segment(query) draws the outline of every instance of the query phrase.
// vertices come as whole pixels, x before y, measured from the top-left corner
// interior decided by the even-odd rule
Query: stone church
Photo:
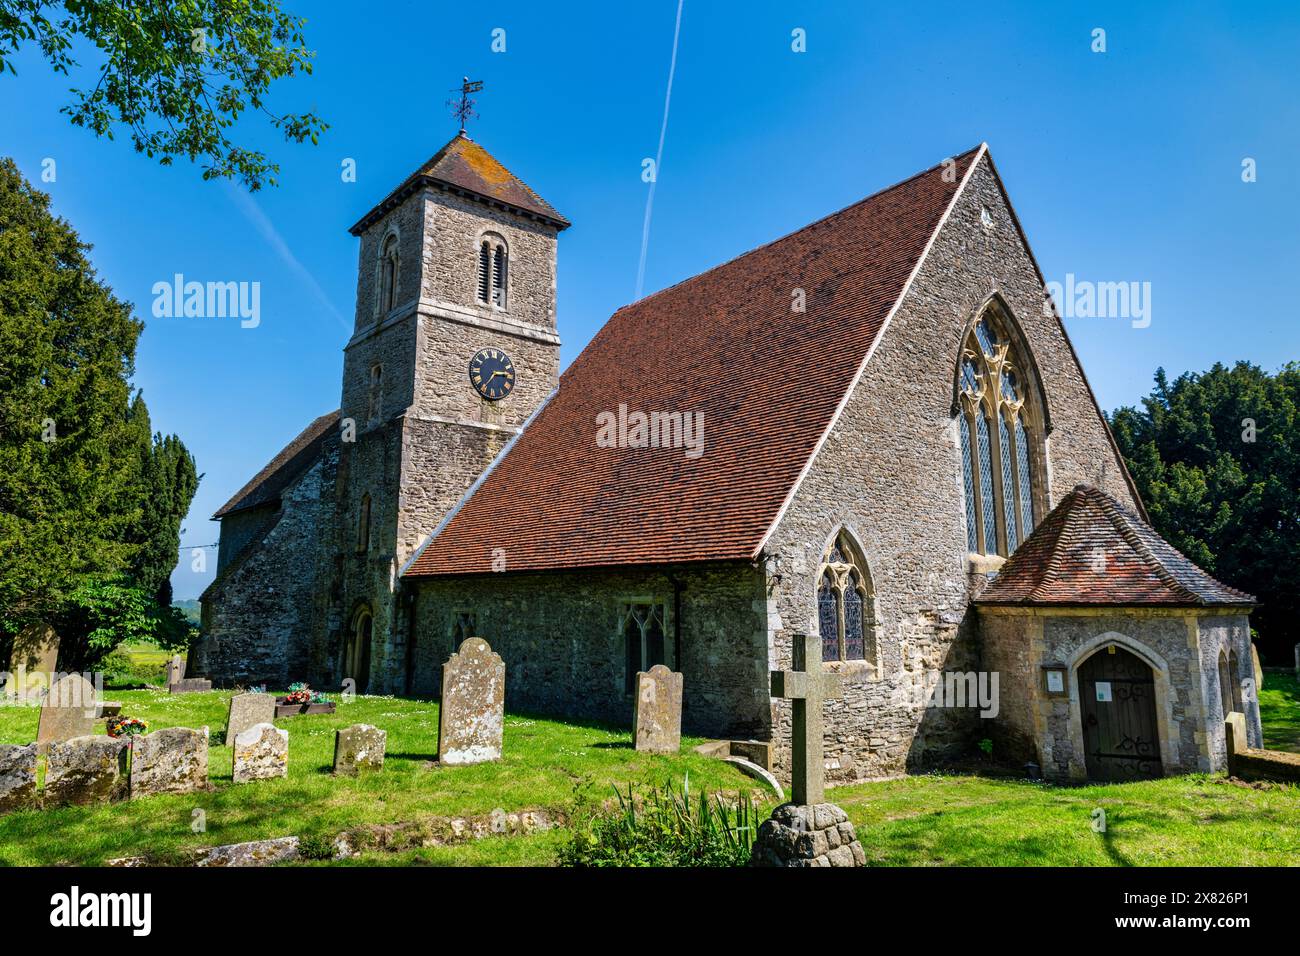
[[[1226,712],[1245,712],[1252,745],[1261,739],[1249,658],[1250,597],[1210,578],[1153,533],[986,146],[967,151],[790,234],[618,310],[561,376],[556,291],[558,238],[570,222],[462,131],[350,228],[359,241],[355,331],[345,346],[340,409],[314,420],[215,514],[221,525],[217,578],[203,596],[202,634],[191,667],[225,685],[302,681],[374,692],[436,696],[442,662],[469,635],[485,638],[506,660],[509,709],[628,724],[635,672],[663,662],[684,674],[684,730],[700,736],[772,740],[778,772],[787,768],[789,703],[770,697],[769,671],[790,666],[793,634],[819,634],[825,666],[841,674],[844,694],[825,705],[827,779],[842,782],[932,766],[992,739],[996,756],[1036,763],[1049,779],[1124,779],[1223,766]],[[992,707],[961,699],[977,687],[994,690]]]

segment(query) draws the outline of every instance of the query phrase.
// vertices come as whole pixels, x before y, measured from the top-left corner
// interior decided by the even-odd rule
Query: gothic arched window
[[[499,237],[489,235],[480,242],[479,253],[477,295],[480,303],[489,304],[502,309],[506,308],[506,295],[508,264],[508,252],[504,241]]]
[[[398,268],[398,237],[390,234],[384,241],[381,253],[379,300],[381,318],[396,307]]]
[[[871,585],[865,562],[847,533],[842,531],[837,534],[825,555],[819,569],[817,581],[817,619],[822,642],[822,661],[865,660],[879,667]]]
[[[635,687],[636,673],[647,670],[659,663],[673,669],[678,668],[677,649],[674,640],[665,633],[665,606],[656,602],[631,602],[622,607],[621,627],[626,653],[625,692],[632,693]]]
[[[1026,359],[1012,342],[1007,323],[998,307],[991,304],[976,322],[963,345],[959,375],[959,431],[961,446],[968,551],[976,553],[1010,555],[1032,531],[1038,516],[1032,469],[1039,458],[1034,444],[1041,434],[1037,404],[1030,400]]]

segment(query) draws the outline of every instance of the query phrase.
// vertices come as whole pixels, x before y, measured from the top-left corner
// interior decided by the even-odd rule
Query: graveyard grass
[[[148,798],[105,806],[40,810],[0,816],[0,865],[101,864],[110,858],[145,855],[158,862],[178,861],[187,849],[297,834],[321,845],[343,831],[370,824],[420,824],[450,817],[486,818],[494,809],[568,811],[577,799],[606,800],[615,785],[679,782],[689,772],[692,790],[754,791],[756,783],[726,764],[690,752],[697,740],[683,738],[681,755],[653,756],[631,750],[629,730],[506,714],[504,760],[475,766],[438,769],[430,765],[437,745],[437,702],[367,696],[339,706],[337,714],[293,717],[275,722],[290,732],[289,778],[234,786],[230,780],[231,749],[221,744],[230,693],[222,692],[173,696],[157,691],[111,691],[128,715],[145,717],[153,728],[208,725],[213,733],[209,772],[214,792]],[[873,865],[1293,865],[1300,856],[1300,787],[1273,784],[1243,785],[1212,776],[1177,777],[1138,783],[1056,787],[1021,780],[965,775],[929,774],[831,789],[827,797],[845,808]],[[369,865],[552,865],[568,831],[561,829],[527,836],[493,837],[449,845],[369,851],[347,863]],[[383,772],[355,780],[331,777],[334,730],[354,723],[371,723],[388,731],[388,756]],[[1300,689],[1288,674],[1269,671],[1261,701],[1269,747],[1300,749]],[[0,744],[34,740],[38,713],[34,708],[0,707]],[[207,832],[191,833],[191,814],[197,808],[206,812]],[[1093,830],[1094,810],[1106,811],[1105,833]]]

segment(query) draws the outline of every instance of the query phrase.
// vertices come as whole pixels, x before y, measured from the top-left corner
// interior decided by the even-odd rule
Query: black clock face
[[[491,401],[499,401],[510,394],[515,384],[516,372],[512,361],[506,353],[498,349],[486,348],[477,352],[469,364],[469,374],[472,385],[481,396]]]

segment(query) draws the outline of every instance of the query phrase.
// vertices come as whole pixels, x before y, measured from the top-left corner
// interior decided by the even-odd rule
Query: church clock
[[[506,353],[498,349],[486,348],[476,353],[469,364],[469,374],[472,385],[481,396],[490,401],[498,401],[509,395],[515,384],[515,369],[512,361]]]

